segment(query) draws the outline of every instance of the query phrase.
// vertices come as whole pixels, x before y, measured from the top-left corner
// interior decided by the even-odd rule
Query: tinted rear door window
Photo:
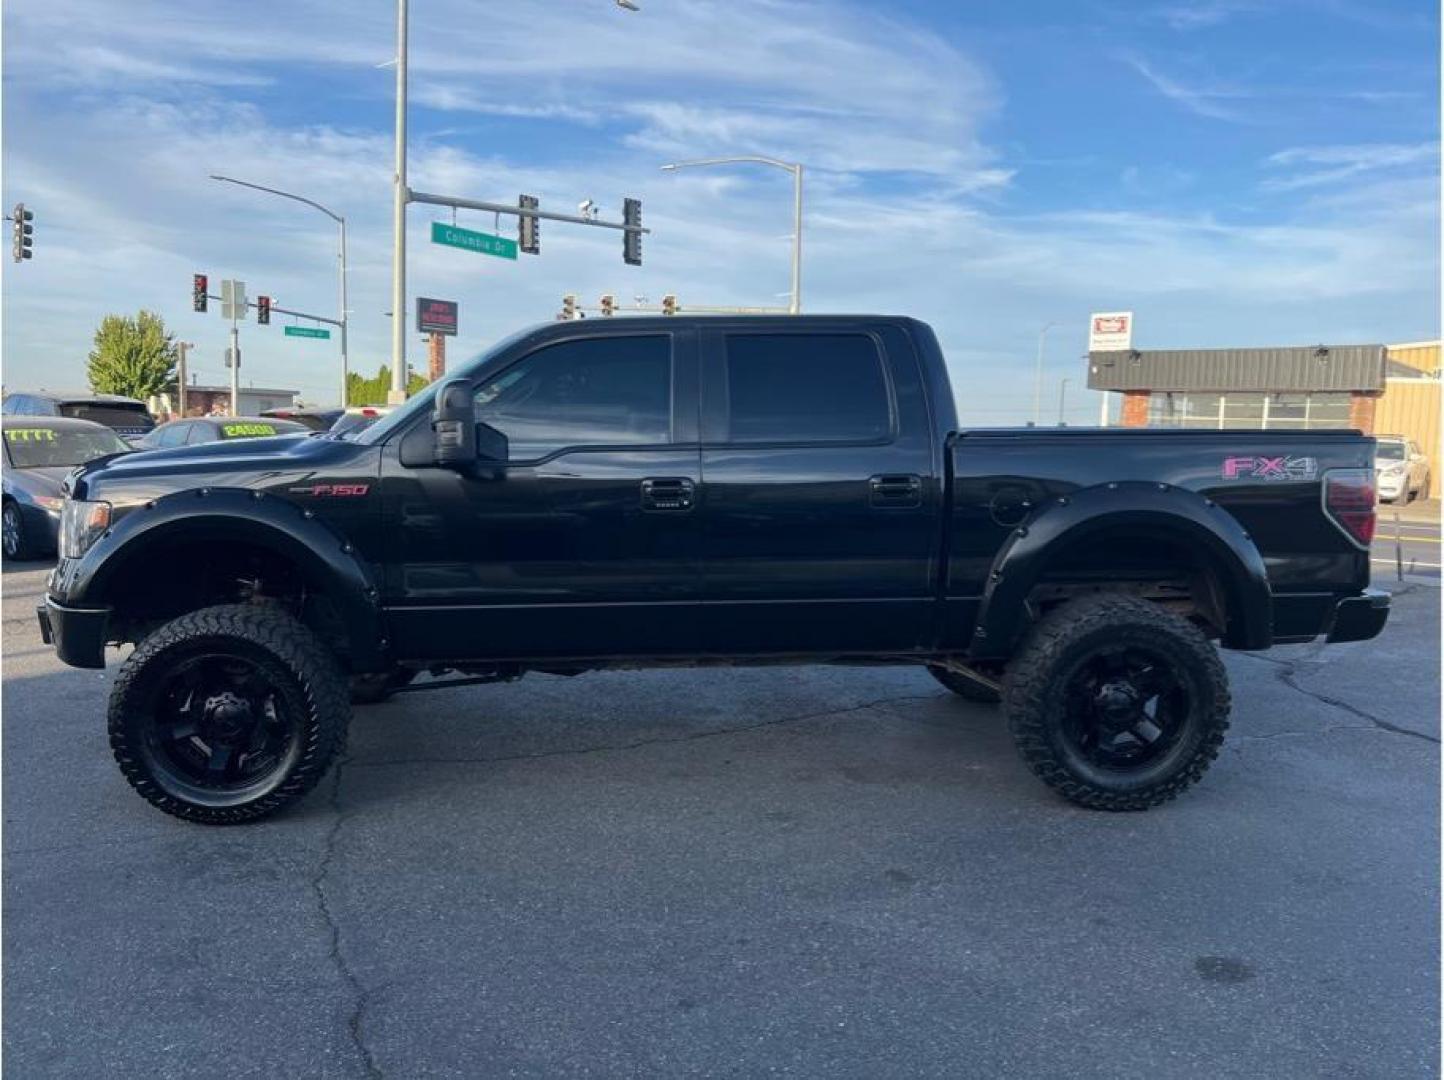
[[[813,334],[731,334],[726,338],[726,370],[729,442],[862,442],[888,439],[892,430],[890,399],[878,349],[872,338],[859,333]]]

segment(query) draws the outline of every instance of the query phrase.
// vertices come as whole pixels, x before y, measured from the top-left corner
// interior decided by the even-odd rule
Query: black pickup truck
[[[1231,703],[1215,646],[1259,651],[1277,643],[1369,639],[1385,624],[1388,595],[1367,589],[1374,515],[1373,440],[1351,431],[959,430],[945,363],[932,330],[909,317],[621,318],[554,324],[513,336],[348,442],[314,434],[129,454],[80,467],[68,480],[59,559],[38,612],[43,636],[69,665],[102,668],[107,645],[133,643],[109,698],[109,738],[124,776],[153,805],[183,818],[217,825],[257,819],[295,801],[317,783],[343,745],[352,702],[430,687],[646,665],[792,663],[917,664],[966,699],[1002,702],[1023,758],[1040,778],[1076,803],[1106,810],[1142,809],[1172,798],[1199,778],[1220,750]]]

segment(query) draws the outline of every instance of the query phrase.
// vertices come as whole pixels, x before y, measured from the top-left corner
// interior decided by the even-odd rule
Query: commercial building
[[[267,409],[290,407],[294,404],[299,392],[295,390],[251,387],[240,387],[239,392],[240,415],[254,416]],[[218,409],[228,413],[230,409],[230,386],[198,385],[186,386],[186,411],[188,415],[197,416],[206,415]]]
[[[1121,424],[1126,427],[1161,426],[1230,429],[1272,429],[1355,428],[1369,434],[1398,434],[1414,440],[1433,458],[1440,455],[1440,341],[1388,345],[1312,346],[1273,348],[1200,349],[1099,351],[1089,353],[1088,387],[1122,394]],[[1443,467],[1431,470],[1432,497],[1438,494]]]

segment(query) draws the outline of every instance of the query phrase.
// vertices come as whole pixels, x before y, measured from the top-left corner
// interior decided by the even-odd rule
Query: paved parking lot
[[[608,674],[410,695],[358,713],[345,766],[295,812],[262,825],[217,831],[170,820],[131,794],[110,761],[102,722],[111,676],[64,669],[40,643],[31,612],[45,571],[13,565],[3,574],[4,1062],[14,1077],[408,1077],[690,1075],[1233,1077],[1434,1077],[1438,1058],[1438,589],[1407,585],[1379,642],[1228,657],[1237,702],[1230,743],[1204,783],[1175,804],[1140,816],[1077,811],[1032,780],[1014,753],[995,709],[961,703],[918,670],[815,668]]]

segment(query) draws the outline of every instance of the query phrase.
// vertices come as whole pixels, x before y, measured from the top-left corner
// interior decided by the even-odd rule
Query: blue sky
[[[432,207],[410,208],[410,293],[459,300],[462,322],[454,359],[556,311],[564,292],[710,304],[781,304],[788,285],[789,177],[768,168],[659,172],[675,158],[761,152],[808,165],[804,309],[906,312],[934,323],[948,351],[964,423],[1013,423],[1031,416],[1033,359],[1040,327],[1049,322],[1045,398],[1054,416],[1060,379],[1071,378],[1069,420],[1092,422],[1097,400],[1080,390],[1088,312],[1133,308],[1140,347],[1408,341],[1439,336],[1439,28],[1435,4],[1346,0],[854,4],[781,0],[647,1],[633,14],[602,0],[412,0],[412,187],[510,202],[523,190],[566,212],[590,196],[615,218],[624,194],[642,198],[649,227],[643,268],[623,265],[617,233],[544,224],[541,256],[508,263],[427,243]],[[92,331],[104,313],[150,307],[190,342],[202,381],[223,380],[224,323],[189,311],[190,273],[240,277],[287,308],[335,312],[333,227],[319,213],[205,180],[215,171],[297,191],[334,206],[351,221],[352,363],[373,371],[388,349],[390,123],[394,9],[384,0],[205,5],[129,0],[120,19],[111,0],[11,0],[4,6],[3,203],[23,200],[36,211],[36,258],[20,268],[5,262],[3,356],[6,387],[79,385]],[[244,380],[334,400],[339,365],[334,344],[283,338],[281,321],[243,330]],[[458,223],[490,231],[491,217],[464,213]],[[412,363],[424,363],[424,346],[410,336]]]

